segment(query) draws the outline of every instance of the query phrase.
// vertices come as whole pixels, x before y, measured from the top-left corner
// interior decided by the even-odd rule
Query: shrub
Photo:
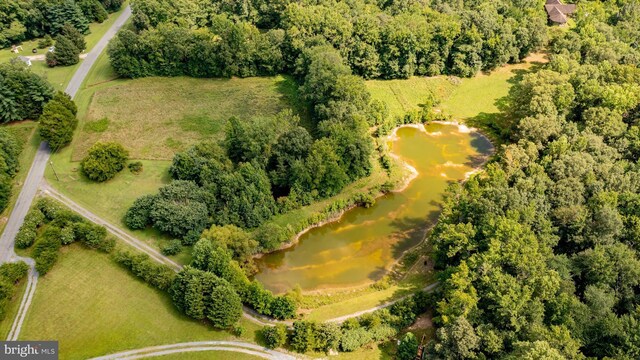
[[[44,224],[45,218],[44,214],[38,209],[36,208],[30,210],[25,217],[24,221],[19,230],[17,234],[15,239],[15,243],[16,247],[23,249],[31,246],[35,242],[37,235],[37,229]]]
[[[150,212],[157,197],[154,195],[146,195],[136,199],[132,207],[128,209],[124,219],[125,224],[131,229],[136,230],[143,229],[151,223]]]
[[[97,249],[109,253],[115,245],[112,239],[107,238],[107,231],[105,227],[87,222],[82,222],[75,225],[75,238],[89,248]]]
[[[397,356],[399,360],[412,360],[416,356],[418,349],[418,342],[414,334],[409,331],[402,339],[398,347]]]
[[[38,41],[37,47],[40,49],[44,49],[49,47],[53,44],[53,40],[51,36],[48,34],[46,34],[43,38]]]
[[[253,309],[259,313],[265,315],[271,315],[271,306],[274,299],[273,294],[269,291],[263,288],[262,284],[255,280],[251,282],[244,292],[244,301]]]
[[[36,263],[36,269],[41,275],[45,275],[53,266],[57,260],[59,250],[61,246],[61,230],[56,227],[48,227],[36,244],[34,250],[34,256]]]
[[[347,330],[343,333],[341,340],[340,345],[341,350],[347,352],[351,352],[372,341],[371,334],[364,328],[360,327],[355,329]]]
[[[73,227],[69,226],[62,228],[61,233],[61,241],[62,245],[68,245],[74,242],[76,238],[75,237],[75,232]]]
[[[49,143],[50,147],[55,151],[69,144],[73,137],[73,133],[76,127],[78,121],[66,102],[52,100],[47,103],[44,108],[42,114],[39,119],[39,132],[42,138]]]
[[[238,324],[236,324],[233,328],[232,333],[233,331],[234,336],[239,337],[243,336],[246,332],[246,329],[242,326]]]
[[[172,240],[170,243],[165,246],[162,247],[161,252],[162,254],[166,256],[170,256],[179,254],[182,250],[182,244],[180,240],[176,239]]]
[[[293,330],[290,337],[290,345],[292,349],[298,352],[303,353],[307,352],[315,348],[316,344],[315,334],[315,330],[316,324],[312,322],[306,321],[297,321],[293,323]]]
[[[258,242],[263,250],[268,251],[272,251],[278,248],[280,245],[288,240],[290,236],[285,229],[278,225],[273,223],[266,223],[257,230],[255,234],[255,237]]]
[[[49,198],[40,198],[37,203],[36,206],[42,213],[45,217],[45,219],[50,221],[56,218],[59,212],[63,209],[61,205],[55,201]]]
[[[137,161],[135,162],[129,163],[128,167],[131,172],[131,173],[136,174],[136,175],[141,173],[143,170],[143,163],[139,161]]]
[[[265,341],[267,347],[273,349],[277,348],[282,347],[286,344],[287,336],[287,329],[285,325],[281,324],[277,324],[276,326],[265,326],[262,330],[262,334]]]
[[[29,247],[35,242],[37,235],[36,230],[30,227],[25,227],[25,224],[23,224],[16,236],[15,241],[15,245],[17,248],[24,249]]]
[[[123,169],[128,157],[128,151],[122,145],[113,142],[105,143],[98,142],[89,149],[88,154],[81,162],[81,168],[83,173],[90,179],[94,181],[101,182],[111,179],[119,172]]]
[[[397,317],[397,323],[396,325],[400,328],[404,328],[412,324],[415,320],[417,316],[415,310],[416,306],[413,297],[410,297],[403,300],[399,301],[392,305],[389,309],[391,314]]]
[[[165,291],[169,289],[175,277],[175,273],[172,269],[165,265],[159,264],[149,258],[149,256],[145,254],[133,254],[127,251],[119,251],[114,256],[115,261],[131,271],[135,275],[139,277],[151,285],[161,290]]]
[[[285,319],[290,319],[294,317],[296,313],[297,307],[295,301],[288,296],[278,296],[273,299],[270,306],[270,310],[271,314],[274,318],[282,320]]]
[[[332,349],[337,349],[340,343],[342,333],[339,325],[335,323],[325,323],[319,324],[316,328],[316,341],[315,350],[322,351],[328,351]]]
[[[24,278],[28,273],[29,267],[24,261],[20,261],[15,263],[7,263],[0,265],[0,278],[2,278],[13,284]]]
[[[16,288],[16,283],[27,275],[29,268],[29,266],[23,262],[19,262],[17,263],[7,263],[0,265],[0,320],[4,319],[6,315],[5,309],[9,301],[14,295]]]

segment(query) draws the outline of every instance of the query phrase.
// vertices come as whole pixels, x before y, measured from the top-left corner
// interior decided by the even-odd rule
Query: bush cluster
[[[57,260],[59,249],[63,246],[78,241],[88,248],[95,249],[109,254],[115,248],[115,239],[107,235],[107,231],[104,227],[91,223],[72,211],[68,210],[55,201],[49,198],[40,198],[29,212],[16,237],[16,246],[20,248],[26,248],[35,243],[33,251],[33,256],[36,261],[36,269],[41,275],[45,275],[53,266]]]
[[[426,311],[433,302],[432,295],[423,292],[419,292],[414,295],[398,302],[390,307],[354,318],[349,319],[340,325],[332,323],[325,323],[321,324],[309,321],[295,321],[292,328],[289,332],[282,324],[276,327],[265,326],[262,330],[262,334],[268,347],[272,348],[283,347],[287,342],[293,350],[303,353],[311,351],[327,352],[331,350],[338,350],[346,352],[352,352],[370,343],[382,341],[391,338],[404,328],[413,323],[418,316]],[[413,343],[408,343],[406,347],[411,347]],[[416,356],[414,351],[412,356]]]
[[[145,254],[136,254],[126,251],[118,251],[113,255],[116,262],[128,269],[135,275],[139,277],[151,285],[163,291],[168,291],[176,276],[174,271],[166,265],[159,264],[155,261]]]
[[[129,155],[127,150],[123,146],[118,143],[112,142],[103,143],[98,141],[88,150],[88,154],[81,160],[81,167],[83,174],[91,180],[98,182],[103,182],[111,179],[124,168]]]
[[[29,267],[25,262],[18,262],[16,263],[5,263],[0,266],[0,321],[6,317],[6,307],[14,295],[17,287],[18,282],[25,278],[28,275]]]

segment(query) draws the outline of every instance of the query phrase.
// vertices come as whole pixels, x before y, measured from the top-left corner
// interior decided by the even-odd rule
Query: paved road
[[[43,142],[38,149],[26,179],[23,185],[15,206],[10,215],[4,231],[0,236],[0,264],[7,262],[24,261],[31,266],[28,278],[27,287],[18,312],[9,334],[8,340],[14,340],[18,338],[26,314],[34,294],[38,278],[38,274],[34,267],[35,263],[33,259],[20,257],[15,254],[14,248],[15,238],[33,201],[40,183],[43,178],[44,172],[51,153],[49,146]],[[109,41],[124,24],[131,15],[131,10],[128,6],[111,27],[87,55],[70,81],[65,91],[73,98],[100,54],[104,51]]]
[[[128,6],[116,20],[99,41],[87,55],[84,61],[82,61],[78,69],[70,81],[65,91],[68,94],[73,98],[76,94],[90,70],[95,63],[98,57],[105,49],[110,40],[114,37],[118,30],[121,28],[131,15],[131,10],[130,6]]]
[[[155,346],[121,352],[94,358],[89,360],[111,360],[138,359],[148,357],[154,357],[163,355],[181,353],[199,351],[211,351],[213,350],[239,352],[253,355],[267,359],[278,360],[296,360],[294,356],[249,343],[237,341],[200,341],[196,342],[188,342],[175,344]]]

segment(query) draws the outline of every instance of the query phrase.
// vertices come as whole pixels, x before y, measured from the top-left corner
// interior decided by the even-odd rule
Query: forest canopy
[[[140,0],[133,4],[133,30],[122,30],[108,51],[113,65],[120,75],[128,77],[189,75],[197,77],[269,75],[294,69],[297,59],[305,50],[318,45],[329,45],[336,49],[354,74],[366,78],[407,78],[414,75],[446,75],[471,76],[482,70],[490,70],[509,62],[516,62],[543,45],[546,39],[546,15],[538,0],[449,2],[445,1],[338,1],[332,0],[310,1],[269,1],[259,0],[210,2],[201,0],[180,1],[160,0]]]
[[[432,235],[437,269],[442,270],[440,299],[436,307],[436,320],[440,327],[430,351],[433,358],[551,358],[582,359],[586,357],[632,359],[640,358],[640,211],[640,130],[640,75],[637,36],[640,27],[637,1],[616,7],[615,3],[581,2],[576,15],[576,27],[569,31],[556,31],[550,42],[550,62],[542,70],[525,75],[512,89],[507,101],[509,122],[493,124],[501,130],[506,144],[483,174],[472,178],[465,185],[454,185],[447,193],[441,218]]]

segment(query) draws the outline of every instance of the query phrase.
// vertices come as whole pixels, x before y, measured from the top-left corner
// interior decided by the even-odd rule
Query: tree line
[[[546,14],[538,1],[520,0],[507,2],[485,1],[459,2],[437,1],[338,1],[334,0],[312,1],[272,1],[256,0],[237,2],[210,2],[198,0],[180,2],[143,0],[133,3],[133,29],[121,31],[110,48],[109,54],[114,68],[120,75],[128,77],[187,75],[201,77],[269,75],[292,70],[303,50],[319,45],[329,45],[337,49],[354,74],[367,78],[407,78],[414,75],[444,75],[471,76],[481,70],[490,70],[509,62],[517,62],[544,44],[546,37]]]
[[[46,35],[54,36],[60,33],[65,24],[70,24],[84,34],[88,32],[90,22],[102,22],[107,19],[109,13],[119,11],[124,0],[36,0],[32,1],[12,0],[5,0],[0,3],[0,48],[4,48],[24,41],[42,37]]]
[[[115,254],[115,260],[136,275],[160,290],[168,292],[177,308],[189,317],[199,320],[205,320],[215,328],[229,329],[237,323],[242,314],[242,305],[246,305],[260,314],[281,320],[293,318],[296,314],[297,304],[289,295],[276,296],[256,281],[250,281],[245,272],[233,257],[232,251],[220,242],[220,234],[213,229],[204,232],[193,248],[191,263],[177,273],[165,265],[158,264],[146,255],[120,251]]]
[[[13,180],[19,169],[19,156],[22,151],[22,146],[13,134],[5,128],[0,128],[0,213],[4,211],[8,205],[12,192],[13,184]]]
[[[441,291],[436,307],[435,319],[439,327],[429,352],[434,359],[521,358],[567,359],[606,358],[640,358],[640,247],[640,169],[639,165],[640,77],[637,36],[639,22],[637,2],[583,2],[579,4],[575,29],[555,33],[551,40],[550,62],[540,71],[525,75],[512,89],[508,99],[507,121],[494,123],[506,143],[483,174],[471,178],[465,185],[453,185],[446,194],[441,217],[431,236],[437,268],[441,270]]]

